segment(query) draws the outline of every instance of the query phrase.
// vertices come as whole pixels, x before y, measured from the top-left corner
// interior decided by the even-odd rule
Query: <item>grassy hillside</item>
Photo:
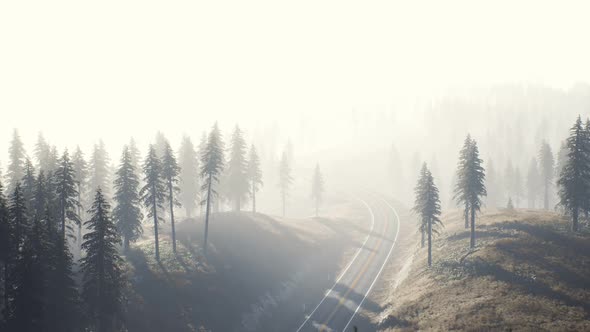
[[[478,246],[473,250],[469,250],[469,232],[463,228],[462,215],[458,212],[444,216],[445,229],[435,241],[433,251],[433,268],[426,268],[426,249],[417,249],[406,280],[390,294],[387,307],[381,315],[380,329],[388,331],[421,329],[426,330],[538,330],[556,331],[565,330],[577,331],[590,330],[590,233],[574,234],[568,232],[568,223],[557,214],[533,210],[512,211],[494,211],[484,214],[478,221]]]
[[[286,219],[270,217],[262,214],[240,213],[217,213],[210,222],[210,245],[207,260],[202,256],[203,230],[203,219],[191,219],[180,222],[177,227],[178,255],[172,253],[169,232],[169,224],[162,224],[161,259],[158,263],[154,258],[152,228],[145,227],[145,237],[133,247],[127,258],[129,285],[127,324],[130,331],[244,331],[277,330],[287,324],[297,324],[284,319],[291,318],[294,311],[304,311],[300,304],[308,296],[315,296],[328,286],[332,277],[336,274],[346,253],[354,249],[355,243],[346,240],[362,233],[363,210],[351,210],[347,201],[333,202],[333,210],[353,217],[345,219],[332,215],[326,218]],[[306,284],[305,291],[301,292],[301,284]]]

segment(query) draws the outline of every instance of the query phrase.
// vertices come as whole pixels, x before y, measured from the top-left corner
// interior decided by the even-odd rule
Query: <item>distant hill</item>
[[[381,315],[380,329],[386,331],[409,330],[509,330],[590,331],[590,235],[587,231],[581,234],[573,234],[568,231],[567,221],[555,213],[533,210],[489,211],[479,219],[477,232],[478,246],[473,250],[469,250],[469,232],[463,228],[462,215],[458,212],[444,216],[445,228],[441,235],[435,239],[433,250],[433,265],[431,269],[426,268],[426,249],[418,250],[415,255],[407,277],[389,296],[389,305]]]

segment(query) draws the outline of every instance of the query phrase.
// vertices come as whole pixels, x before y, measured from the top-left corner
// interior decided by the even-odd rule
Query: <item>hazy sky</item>
[[[29,147],[40,129],[57,146],[72,145],[75,141],[86,147],[103,136],[107,143],[125,140],[132,134],[140,139],[152,138],[157,128],[163,130],[176,142],[183,131],[196,137],[217,118],[227,130],[238,121],[250,129],[269,122],[290,123],[303,112],[320,119],[344,112],[390,106],[397,98],[446,91],[449,87],[483,85],[509,81],[532,81],[566,88],[576,81],[590,81],[589,4],[583,1],[311,1],[78,1],[1,1],[0,9],[0,150],[6,151],[11,129],[17,126]]]

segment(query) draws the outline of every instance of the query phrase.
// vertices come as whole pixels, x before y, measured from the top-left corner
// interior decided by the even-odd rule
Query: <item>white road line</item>
[[[325,295],[320,302],[315,308],[307,317],[303,324],[296,330],[298,332],[302,329],[317,310],[320,306],[330,294],[340,281],[354,262],[362,250],[365,246],[368,240],[373,232],[374,227],[375,219],[373,212],[369,205],[363,200],[359,198],[355,198],[365,205],[369,212],[371,216],[371,227],[369,232],[365,240],[362,245],[357,251],[355,255],[346,268],[341,274],[332,287]]]
[[[389,207],[394,213],[396,217],[397,221],[397,230],[396,235],[394,241],[386,258],[377,275],[370,286],[368,290],[361,301],[350,319],[342,331],[345,332],[357,313],[359,309],[362,305],[378,279],[388,261],[397,240],[399,234],[400,222],[399,216],[396,211],[387,201],[380,197],[381,200],[386,203]]]

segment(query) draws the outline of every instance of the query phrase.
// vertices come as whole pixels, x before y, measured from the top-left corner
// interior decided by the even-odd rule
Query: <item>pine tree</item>
[[[11,236],[10,238],[11,230],[11,224],[10,220],[8,203],[4,194],[3,186],[0,179],[0,260],[2,263],[4,284],[3,285],[2,299],[4,306],[8,303],[7,293],[9,282],[8,278],[9,268],[9,262],[11,255]]]
[[[158,224],[163,218],[158,214],[158,210],[162,211],[164,202],[166,198],[166,189],[165,184],[161,176],[162,168],[161,162],[158,157],[154,146],[150,145],[148,154],[147,155],[143,166],[143,170],[145,175],[144,179],[145,185],[140,191],[140,196],[144,205],[148,210],[148,217],[153,219],[154,224],[155,246],[155,255],[157,260],[160,260],[159,249]]]
[[[37,167],[41,172],[41,170],[45,171],[49,171],[50,165],[50,158],[51,148],[45,139],[42,133],[39,132],[36,145],[35,146],[35,150],[34,152],[37,163]]]
[[[207,255],[207,247],[209,218],[212,200],[218,194],[214,189],[214,185],[219,183],[219,177],[224,167],[224,157],[223,153],[224,149],[222,138],[216,122],[210,133],[205,147],[201,151],[201,167],[202,189],[204,192],[204,204],[206,205],[205,218],[204,247],[204,254]]]
[[[552,151],[550,145],[545,141],[543,141],[539,154],[540,175],[543,182],[543,188],[544,192],[543,197],[543,206],[545,210],[549,210],[549,197],[555,170],[555,163]]]
[[[567,161],[563,167],[558,181],[560,202],[560,205],[565,208],[572,218],[572,224],[571,228],[574,232],[578,231],[578,220],[580,211],[586,211],[588,208],[588,193],[590,189],[589,177],[590,175],[590,153],[587,141],[590,138],[588,132],[583,128],[581,119],[579,116],[570,130],[570,135],[566,142],[566,146],[568,150]]]
[[[121,267],[122,261],[117,251],[117,246],[121,241],[113,221],[110,217],[110,206],[99,188],[98,188],[92,207],[88,212],[92,218],[84,223],[89,231],[84,237],[83,249],[87,252],[87,256],[82,259],[81,269],[84,276],[83,281],[82,295],[88,306],[90,316],[93,320],[95,331],[100,332],[108,332],[117,330],[119,323],[117,319],[122,310],[124,278]],[[156,160],[155,153],[152,146],[150,154]]]
[[[236,126],[232,135],[230,147],[230,158],[228,162],[228,181],[230,198],[233,202],[235,212],[236,211],[240,211],[243,201],[247,198],[249,187],[247,176],[246,144],[242,132],[238,126]]]
[[[198,156],[193,144],[189,136],[184,136],[179,150],[179,164],[180,168],[179,181],[180,192],[179,199],[186,212],[186,217],[191,218],[197,206],[197,202],[199,194],[199,186],[198,182],[199,174]]]
[[[141,158],[141,154],[136,142],[134,138],[132,137],[129,142],[128,146],[131,160],[131,163],[134,169],[135,169],[137,173],[137,177],[140,178],[141,166],[140,167]]]
[[[319,163],[316,166],[313,177],[312,184],[312,198],[315,204],[315,216],[318,217],[319,215],[319,208],[321,204],[323,199],[324,187],[324,180],[320,170]]]
[[[470,244],[471,248],[475,248],[475,221],[476,213],[481,210],[482,201],[481,197],[486,196],[487,192],[485,186],[485,170],[482,165],[482,161],[479,157],[479,152],[477,142],[473,140],[468,154],[465,172],[466,192],[465,192],[471,214],[471,233]]]
[[[16,255],[20,250],[24,242],[24,238],[29,225],[28,220],[28,214],[26,208],[26,202],[22,190],[21,182],[17,182],[14,190],[10,198],[9,208],[10,222],[12,231],[11,232],[11,240],[9,241],[11,244],[11,254]]]
[[[33,207],[34,197],[36,182],[35,175],[35,171],[33,165],[27,157],[25,164],[25,174],[22,180],[22,189],[26,204],[26,209],[30,215],[33,211]]]
[[[433,233],[438,234],[438,228],[443,225],[440,219],[441,212],[441,208],[438,189],[434,183],[433,177],[426,164],[423,165],[418,182],[415,188],[415,193],[416,197],[415,204],[413,211],[420,216],[419,230],[423,235],[423,239],[426,232],[428,241],[428,266],[432,266],[432,241]]]
[[[528,208],[535,208],[535,204],[538,193],[541,187],[540,182],[540,176],[537,165],[537,162],[535,158],[532,158],[529,167],[527,177],[527,186]]]
[[[49,172],[55,172],[59,165],[59,155],[56,146],[51,146],[49,153],[48,159],[47,170]]]
[[[114,183],[115,194],[114,199],[117,205],[113,210],[113,218],[119,232],[123,238],[123,247],[125,252],[128,251],[130,242],[135,242],[141,235],[143,230],[141,223],[143,216],[140,205],[139,188],[139,182],[136,171],[133,164],[132,154],[129,148],[125,146],[122,154],[120,166],[116,173],[116,177]]]
[[[109,178],[109,157],[103,142],[101,139],[99,143],[94,145],[93,153],[92,153],[89,165],[89,181],[88,186],[89,194],[88,201],[91,201],[96,190],[100,187],[103,193],[103,195],[108,196],[110,183]]]
[[[462,148],[459,155],[459,160],[456,173],[456,179],[455,188],[453,194],[454,199],[459,206],[464,206],[464,212],[465,228],[469,228],[469,212],[470,208],[469,204],[469,200],[467,196],[468,189],[467,185],[468,185],[466,176],[467,174],[467,166],[469,154],[473,144],[473,140],[472,140],[470,135],[468,134],[465,140]]]
[[[80,205],[78,200],[79,194],[77,188],[77,183],[75,177],[75,172],[73,163],[70,161],[68,153],[66,149],[62,157],[58,168],[55,173],[56,189],[56,193],[58,198],[59,210],[59,218],[61,225],[61,232],[63,241],[66,241],[66,230],[72,230],[72,226],[67,223],[69,221],[78,226],[81,222],[78,212]]]
[[[155,143],[155,148],[157,157],[161,160],[163,158],[167,144],[169,144],[168,140],[165,136],[161,131],[156,132]]]
[[[78,196],[77,198],[79,203],[78,210],[78,216],[83,220],[83,209],[82,194],[86,188],[87,183],[88,171],[88,164],[85,160],[84,155],[78,145],[74,154],[72,160],[74,170],[75,180],[77,188]],[[77,228],[77,245],[78,255],[79,257],[81,252],[82,234],[82,223],[80,222]]]
[[[10,277],[11,281],[10,300],[6,309],[6,324],[9,331],[14,331],[33,332],[45,330],[43,318],[43,311],[44,307],[43,294],[44,289],[40,275],[42,271],[40,269],[40,264],[29,240],[23,244],[23,248],[17,255],[15,265]]]
[[[256,211],[256,194],[259,189],[259,186],[263,186],[262,173],[260,167],[260,161],[256,149],[253,144],[250,149],[247,171],[247,177],[250,188],[250,193],[252,200],[252,211],[255,215]]]
[[[162,172],[161,176],[163,177],[167,189],[167,193],[166,197],[168,201],[171,225],[172,242],[173,246],[173,252],[176,253],[176,234],[175,229],[174,208],[175,206],[180,207],[181,205],[177,198],[179,194],[180,189],[178,185],[179,181],[179,175],[181,170],[177,162],[173,151],[168,142],[165,143],[165,144],[162,162]]]
[[[291,174],[291,167],[289,162],[289,158],[286,152],[283,152],[279,168],[279,186],[281,195],[282,203],[282,209],[283,217],[285,217],[286,203],[287,198],[290,187],[294,180]]]
[[[7,176],[7,187],[9,192],[12,192],[16,186],[17,182],[21,181],[25,174],[25,170],[26,154],[22,141],[16,129],[14,129],[9,149],[9,165],[8,163],[6,178]]]

